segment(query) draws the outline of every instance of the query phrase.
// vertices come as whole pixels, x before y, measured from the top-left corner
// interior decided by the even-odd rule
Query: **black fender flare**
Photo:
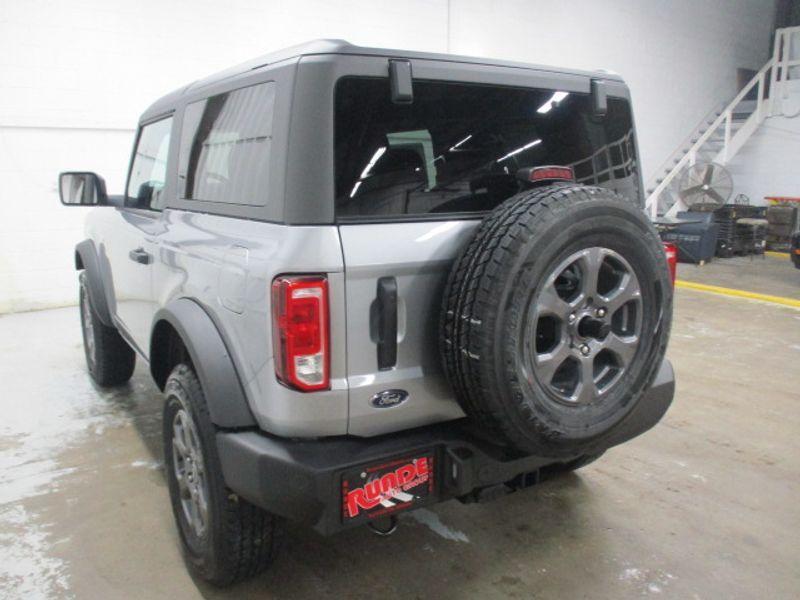
[[[257,425],[251,411],[238,373],[231,355],[215,322],[202,306],[189,298],[179,298],[170,302],[155,313],[150,345],[150,365],[152,377],[163,391],[169,373],[163,367],[169,363],[170,349],[164,334],[168,329],[163,326],[167,322],[181,339],[201,384],[208,407],[211,420],[215,425],[225,428],[237,428],[252,427]]]
[[[116,328],[112,318],[100,268],[98,255],[94,243],[90,238],[76,244],[75,253],[75,270],[85,270],[87,285],[92,305],[104,325]]]

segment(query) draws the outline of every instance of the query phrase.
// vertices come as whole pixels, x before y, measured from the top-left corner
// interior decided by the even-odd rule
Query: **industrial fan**
[[[697,163],[687,168],[682,177],[679,188],[679,197],[688,208],[696,204],[715,204],[720,206],[725,204],[731,196],[733,189],[732,176],[723,166],[713,162],[707,163]]]

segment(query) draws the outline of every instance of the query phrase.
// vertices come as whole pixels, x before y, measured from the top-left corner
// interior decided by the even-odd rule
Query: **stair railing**
[[[800,67],[800,58],[792,59],[792,40],[800,31],[800,26],[776,30],[773,56],[766,63],[728,105],[719,116],[686,152],[648,196],[646,202],[646,210],[652,219],[657,218],[660,198],[686,166],[696,164],[698,153],[705,144],[720,128],[724,126],[723,144],[714,161],[724,165],[731,160],[766,117],[778,114],[780,110],[780,101],[784,96],[787,82],[793,78],[790,69],[794,67]],[[737,131],[733,131],[732,125],[736,107],[756,88],[756,108]],[[685,206],[678,197],[665,213],[671,217]],[[771,74],[767,87],[767,72]]]
[[[800,66],[800,45],[794,53],[794,44],[800,43],[800,26],[795,27],[776,29],[773,54],[775,65],[771,75],[770,88],[769,115],[774,116],[781,113],[781,102],[785,97],[787,82],[794,78],[790,68]],[[793,59],[791,54],[797,54],[799,58]]]

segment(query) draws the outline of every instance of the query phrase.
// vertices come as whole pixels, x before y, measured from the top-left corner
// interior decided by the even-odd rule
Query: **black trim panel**
[[[101,272],[99,268],[98,258],[94,243],[91,239],[87,239],[77,244],[75,249],[76,257],[76,270],[85,270],[92,305],[96,311],[102,323],[109,327],[116,327],[110,312]]]
[[[169,348],[159,328],[160,323],[167,322],[175,329],[187,350],[199,379],[208,405],[211,421],[217,426],[227,428],[242,428],[256,426],[256,422],[250,410],[244,390],[230,354],[213,320],[199,304],[187,298],[180,298],[171,302],[156,313],[150,351],[151,374],[161,388],[166,377],[158,370],[168,358]]]
[[[217,433],[217,445],[226,485],[247,500],[275,514],[313,526],[320,533],[328,535],[358,524],[342,518],[342,477],[350,470],[395,458],[433,452],[435,468],[435,491],[425,504],[455,498],[480,498],[479,489],[509,491],[516,488],[506,485],[520,475],[533,474],[524,481],[537,481],[541,468],[556,461],[546,457],[511,455],[508,450],[487,443],[470,432],[464,419],[371,438],[333,437],[310,440],[290,440],[255,431]],[[665,359],[653,385],[638,402],[632,412],[611,436],[586,452],[592,455],[624,442],[652,428],[664,416],[672,401],[675,388],[673,369]]]

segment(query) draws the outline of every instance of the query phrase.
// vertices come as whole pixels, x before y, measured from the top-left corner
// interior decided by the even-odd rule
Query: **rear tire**
[[[105,325],[101,320],[92,304],[87,282],[87,276],[85,272],[81,272],[79,279],[80,288],[79,303],[85,355],[88,369],[92,378],[99,386],[106,387],[120,385],[128,381],[134,372],[136,356],[134,351],[121,336],[116,328]]]
[[[199,381],[189,365],[180,364],[172,371],[165,386],[166,402],[164,408],[163,433],[165,464],[171,501],[185,560],[192,574],[217,586],[227,586],[251,577],[265,570],[279,553],[283,532],[283,520],[247,502],[226,487],[216,445],[216,428],[211,422],[206,401]]]

